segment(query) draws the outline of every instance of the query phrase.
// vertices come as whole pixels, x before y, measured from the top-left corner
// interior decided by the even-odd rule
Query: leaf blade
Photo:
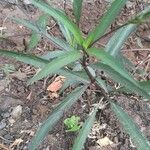
[[[80,18],[81,17],[82,5],[83,0],[73,0],[73,11],[76,19],[76,23],[79,24]]]
[[[42,2],[38,2],[34,0],[32,0],[32,4],[39,8],[43,11],[49,15],[53,17],[57,20],[61,22],[71,31],[78,42],[80,44],[82,44],[83,41],[83,37],[82,39],[81,33],[78,27],[65,15],[60,11],[54,8],[53,8],[46,4]]]
[[[87,137],[90,132],[92,126],[94,122],[96,113],[97,112],[97,108],[95,108],[95,110],[93,112],[88,118],[83,125],[79,132],[79,134],[74,143],[72,150],[82,150]]]
[[[107,52],[111,55],[115,57],[117,56],[122,47],[122,46],[131,33],[134,32],[137,26],[138,25],[129,24],[131,25],[128,25],[118,30],[111,38],[107,44],[105,50]]]
[[[118,61],[107,52],[106,53],[103,49],[91,48],[86,50],[89,55],[94,56],[103,62],[107,65],[109,66],[117,72],[132,82],[136,85],[137,83],[129,74],[122,66],[122,65],[118,63]]]
[[[28,84],[31,84],[40,79],[41,79],[46,76],[57,71],[61,68],[68,64],[77,60],[81,58],[81,55],[79,51],[73,50],[75,51],[71,51],[66,54],[68,55],[64,54],[60,56],[61,57],[56,58],[49,63],[43,68],[42,69],[41,71],[32,78],[29,80]]]
[[[102,36],[106,31],[111,24],[115,19],[116,17],[119,13],[125,4],[127,0],[115,0],[112,4],[111,6],[106,13],[102,18],[99,23],[94,30],[90,33],[88,37],[83,44],[84,47],[87,48],[88,48],[89,45],[94,42]]]
[[[8,51],[6,50],[1,50],[0,48],[0,56],[5,56],[14,58],[19,61],[32,65],[35,67],[37,67],[42,68],[46,66],[50,61],[46,60],[48,59],[43,59],[43,58],[32,55],[21,53]],[[64,68],[60,69],[61,70],[54,72],[57,74],[62,75],[66,77],[75,79],[81,82],[82,83],[88,83],[90,82],[88,78],[84,73],[84,75],[80,73],[71,71],[72,70],[65,69]]]
[[[105,64],[101,63],[94,63],[96,64],[92,64],[91,66],[96,69],[100,69],[104,71],[110,76],[111,76],[112,80],[113,80],[118,83],[120,83],[126,87],[133,92],[137,93],[142,96],[149,100],[150,100],[150,96],[142,87],[141,88],[139,84],[137,85],[136,85],[132,82],[120,74],[114,70],[109,66]]]
[[[52,130],[54,126],[59,120],[63,115],[64,112],[69,108],[81,97],[85,90],[86,90],[87,86],[82,86],[84,87],[79,87],[77,88],[71,93],[62,101],[48,118],[42,125],[37,132],[35,136],[29,145],[29,150],[35,150],[38,146],[40,143],[48,133],[48,132]]]
[[[5,50],[1,50],[0,48],[0,54],[1,56],[5,56],[14,58],[19,61],[32,65],[36,67],[40,67],[41,68],[45,66],[45,63],[46,65],[49,61],[46,60],[36,56],[29,54],[31,55],[18,52],[14,52]]]
[[[114,103],[111,103],[111,107],[114,113],[115,113],[118,118],[120,122],[123,126],[125,130],[126,130],[134,142],[134,143],[136,146],[138,150],[149,150],[150,148],[150,144],[149,142],[144,136],[141,132],[138,127],[127,113],[125,111],[124,112],[122,108]]]
[[[37,45],[41,39],[41,35],[38,34],[34,31],[32,31],[32,33],[30,41],[28,45],[28,50],[30,50],[37,46]],[[41,16],[40,16],[37,22],[38,25],[42,28],[46,28],[46,27],[48,20],[48,15],[43,15]]]
[[[69,51],[69,50],[73,50],[75,49],[63,40],[57,37],[51,36],[51,35],[47,33],[48,32],[39,26],[38,28],[37,24],[31,22],[26,20],[15,17],[11,17],[9,18],[17,22],[18,23],[19,23],[27,27],[33,31],[37,32],[37,34],[41,34],[43,35],[57,46],[61,48],[62,49]]]

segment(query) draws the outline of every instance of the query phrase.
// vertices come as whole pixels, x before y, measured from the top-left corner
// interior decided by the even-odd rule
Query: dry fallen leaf
[[[6,148],[8,147],[2,144],[0,144],[0,149],[5,150],[11,150],[8,148]]]
[[[30,130],[21,130],[21,132],[19,133],[23,134],[21,133],[26,133],[30,135],[28,136],[34,136],[35,132],[34,134],[34,131]]]
[[[8,120],[10,124],[11,127],[15,122],[16,122],[11,116]]]
[[[14,149],[13,148],[20,145],[23,141],[20,137],[19,139],[16,139],[9,147],[10,149]]]
[[[31,90],[26,99],[29,100],[31,100],[32,92]]]
[[[1,83],[0,86],[0,91],[4,90],[7,85],[6,82],[5,78],[4,80],[1,80],[0,83]]]
[[[104,138],[97,140],[97,143],[102,147],[114,144],[111,140],[110,141],[108,137],[104,137]]]
[[[47,87],[47,91],[54,92],[55,93],[60,90],[60,87],[61,89],[63,82],[64,84],[65,78],[64,76],[59,76],[57,77],[56,77],[54,81]]]

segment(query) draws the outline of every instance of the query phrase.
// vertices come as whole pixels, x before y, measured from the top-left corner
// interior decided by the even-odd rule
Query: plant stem
[[[92,43],[91,44],[89,47],[93,46],[96,42],[103,38],[104,38],[110,34],[123,27],[129,24],[130,23],[126,23],[120,26],[118,26],[110,31],[103,35]]]
[[[83,59],[81,64],[84,69],[86,72],[88,76],[91,81],[91,83],[95,85],[96,89],[100,91],[100,93],[98,93],[98,95],[103,96],[105,100],[109,100],[110,99],[108,95],[107,97],[107,94],[99,85],[96,81],[95,77],[92,75],[87,67],[86,61],[89,56],[88,55],[84,50],[83,53],[84,51]]]

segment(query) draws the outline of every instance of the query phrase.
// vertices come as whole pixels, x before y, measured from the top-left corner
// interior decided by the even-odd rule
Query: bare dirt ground
[[[27,145],[35,133],[40,124],[43,122],[65,95],[71,91],[71,88],[67,89],[64,93],[55,98],[51,98],[50,93],[46,90],[48,85],[53,81],[55,77],[50,77],[39,81],[31,86],[27,86],[27,80],[35,74],[37,70],[31,66],[0,56],[0,149],[9,150],[28,150]],[[8,1],[0,1],[0,49],[5,49],[13,51],[17,51],[26,52],[26,47],[31,35],[31,31],[22,26],[10,20],[8,17],[15,16],[31,20],[36,20],[42,13],[33,6],[21,2],[18,4],[12,3],[8,3]],[[106,107],[97,114],[97,118],[85,145],[85,150],[136,150],[136,149],[128,135],[124,131],[122,127],[107,105]],[[63,122],[64,119],[72,115],[76,115],[80,116],[82,122],[86,118],[89,112],[88,105],[88,99],[92,99],[93,91],[88,90],[82,97],[64,116],[52,132],[51,131],[40,146],[40,150],[70,150],[77,133],[66,132]],[[135,71],[135,75],[137,79],[142,80],[150,79],[150,24],[144,24],[138,28],[137,32],[130,37],[123,48],[122,52],[135,64],[137,69],[142,68],[145,72],[139,76]],[[146,137],[150,139],[150,106],[147,102],[143,102],[140,98],[135,95],[125,95],[118,94],[116,96],[119,103],[132,117]],[[84,2],[83,14],[81,20],[80,26],[85,36],[87,36],[88,32],[92,30],[100,18],[104,13],[109,3],[103,0],[88,0]],[[133,15],[136,14],[142,10],[148,5],[148,1],[140,1],[129,1],[118,18],[111,27],[112,30],[115,26],[123,23]],[[44,38],[32,52],[37,55],[43,54],[50,50],[55,50],[55,46],[45,39]],[[72,9],[70,1],[65,4],[63,0],[59,0],[51,2],[47,1],[49,4],[54,5],[59,8],[64,9],[69,16],[73,18]],[[57,25],[53,19],[51,18],[48,25],[52,34],[60,36],[60,33]],[[99,139],[103,139],[106,136],[113,144],[102,147],[99,144]],[[98,42],[97,46],[105,45],[108,42],[110,35]],[[5,71],[10,64],[13,65],[9,74]]]

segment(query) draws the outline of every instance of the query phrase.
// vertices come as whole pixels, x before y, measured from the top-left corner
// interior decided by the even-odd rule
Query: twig
[[[128,51],[126,52],[131,51],[150,51],[150,49],[148,48],[146,49],[126,49],[122,50],[123,52]]]
[[[146,37],[143,37],[136,33],[135,33],[137,37],[141,38],[142,39],[146,42],[150,42],[150,39]]]
[[[2,148],[4,150],[11,150],[9,148],[2,144],[0,144],[0,150]]]

